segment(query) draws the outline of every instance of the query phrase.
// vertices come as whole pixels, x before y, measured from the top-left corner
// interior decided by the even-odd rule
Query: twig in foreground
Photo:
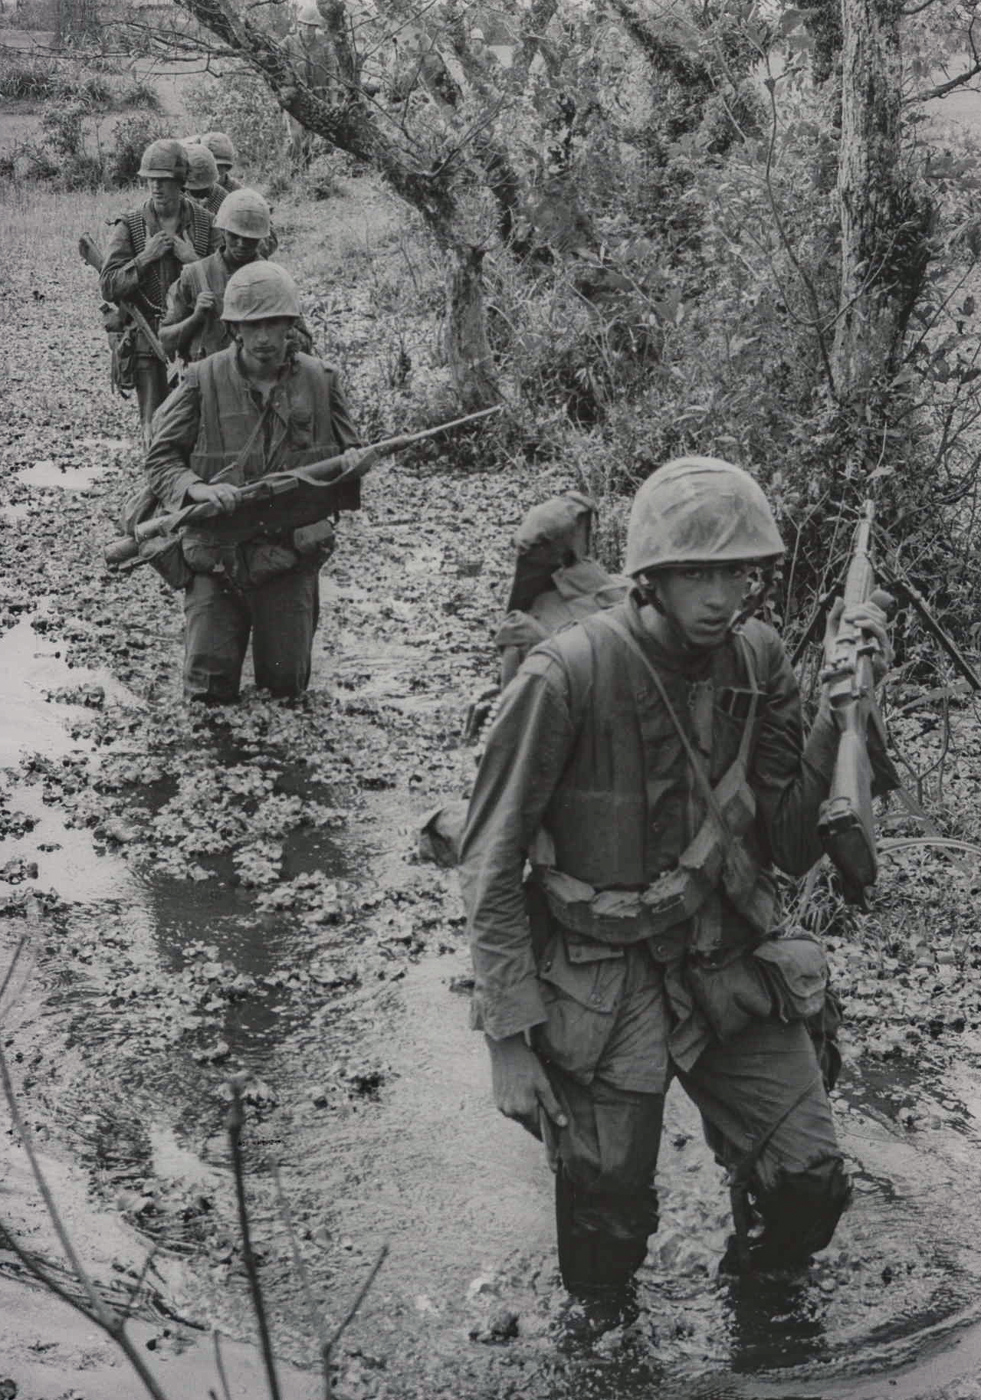
[[[244,1075],[234,1075],[229,1082],[232,1095],[228,1126],[243,1254],[243,1262],[249,1283],[269,1390],[270,1400],[281,1400],[265,1309],[260,1286],[256,1261],[252,1250],[249,1218],[246,1202],[241,1140],[244,1117],[242,1089]]]

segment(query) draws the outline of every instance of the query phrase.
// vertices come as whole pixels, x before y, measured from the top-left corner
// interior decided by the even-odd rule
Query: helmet
[[[181,143],[174,139],[161,139],[153,142],[144,150],[138,175],[142,178],[172,178],[183,186],[187,171],[187,156]]]
[[[298,317],[301,313],[298,290],[290,274],[281,266],[262,260],[258,260],[236,270],[226,285],[223,303],[222,320],[235,322],[251,321],[280,316]]]
[[[324,21],[315,0],[307,0],[307,2],[301,5],[296,15],[297,23],[323,27]]]
[[[230,193],[224,200],[215,217],[215,228],[244,237],[260,239],[270,236],[270,211],[267,202],[257,191],[247,188],[243,188]]]
[[[224,132],[212,131],[203,134],[200,138],[200,143],[210,150],[219,166],[223,164],[230,166],[235,162],[235,151],[231,140]]]
[[[582,516],[595,513],[597,505],[587,496],[575,490],[552,498],[531,508],[524,518],[514,538],[514,544],[519,554],[524,554],[539,546],[557,544],[562,545],[575,528]]]
[[[205,145],[184,143],[187,163],[186,187],[190,190],[208,190],[218,182],[218,168],[212,152]]]
[[[596,513],[595,503],[587,496],[577,491],[571,491],[547,500],[529,509],[514,537],[514,544],[518,554],[512,586],[507,606],[508,611],[526,610],[540,593],[553,587],[552,575],[567,562],[576,528],[584,516],[589,517]]]
[[[682,564],[706,564],[775,559],[785,551],[768,502],[757,482],[744,470],[718,458],[694,456],[672,460],[648,477],[635,496],[628,525],[625,572],[631,575]]]

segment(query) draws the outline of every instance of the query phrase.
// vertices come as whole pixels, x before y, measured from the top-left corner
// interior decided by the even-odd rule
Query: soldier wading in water
[[[146,468],[149,485],[166,510],[179,510],[192,503],[207,503],[219,514],[183,527],[180,544],[188,575],[185,585],[185,694],[188,699],[221,704],[237,699],[244,660],[251,640],[256,685],[279,697],[296,697],[306,690],[310,677],[313,640],[319,616],[319,572],[333,548],[332,514],[360,507],[360,478],[376,459],[372,449],[357,449],[358,437],[334,372],[314,357],[297,351],[289,336],[301,312],[298,289],[283,267],[260,259],[241,266],[227,279],[221,313],[234,339],[226,348],[188,365],[184,380],[157,412]],[[317,500],[309,513],[299,490],[252,524],[247,511],[237,515],[240,488],[275,472],[340,457],[346,479],[335,486],[311,487]]]
[[[654,1179],[667,1085],[676,1076],[701,1113],[708,1143],[744,1191],[752,1220],[730,1240],[723,1268],[740,1273],[801,1265],[829,1242],[851,1194],[820,1068],[805,1020],[822,1001],[827,974],[820,946],[803,935],[780,935],[771,863],[797,876],[822,855],[815,824],[833,772],[839,736],[826,699],[805,742],[797,683],[784,647],[773,628],[752,617],[738,625],[755,565],[766,575],[784,549],[767,501],[751,475],[719,459],[692,457],[668,463],[639,488],[628,527],[626,567],[634,586],[625,601],[561,631],[532,651],[501,698],[471,799],[460,864],[475,965],[475,1025],[487,1035],[496,1105],[545,1142],[555,1171],[559,1265],[568,1290],[621,1314],[659,1218]],[[848,612],[887,651],[884,614],[871,603]],[[829,635],[842,615],[840,603],[830,616]]]

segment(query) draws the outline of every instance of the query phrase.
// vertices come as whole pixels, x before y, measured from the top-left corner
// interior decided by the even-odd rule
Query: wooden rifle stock
[[[870,717],[882,731],[882,723],[875,703],[872,658],[878,645],[853,624],[841,621],[830,659],[822,674],[840,735],[836,763],[828,799],[822,804],[817,828],[826,852],[839,871],[846,900],[867,908],[865,891],[878,877],[872,798],[872,767],[867,746],[867,728]],[[845,581],[844,608],[871,600],[886,608],[893,604],[889,595],[876,590],[870,545],[875,505],[870,499],[865,503]]]

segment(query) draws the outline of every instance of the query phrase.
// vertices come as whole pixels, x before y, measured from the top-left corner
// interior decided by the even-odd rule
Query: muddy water
[[[981,1396],[981,1224],[978,1219],[981,1045],[965,1037],[962,1061],[933,1081],[864,1063],[849,1068],[838,1096],[838,1118],[857,1196],[832,1246],[794,1286],[720,1283],[715,1273],[729,1227],[727,1195],[683,1094],[670,1096],[661,1167],[662,1222],[641,1277],[642,1315],[634,1326],[588,1343],[576,1335],[555,1270],[549,1176],[537,1145],[490,1107],[483,1044],[467,1029],[466,956],[453,924],[408,956],[401,927],[393,928],[389,957],[362,957],[348,986],[344,925],[311,930],[257,911],[218,860],[201,882],[139,873],[92,829],[68,825],[28,774],[16,783],[16,805],[39,825],[0,844],[0,867],[16,855],[38,859],[38,887],[59,891],[72,907],[45,926],[64,946],[41,961],[35,1002],[25,997],[17,1030],[34,1078],[38,1116],[57,1115],[72,1151],[105,1201],[127,1213],[131,1236],[163,1244],[162,1286],[174,1311],[242,1328],[242,1295],[230,1287],[212,1220],[230,1198],[221,1083],[230,1067],[253,1072],[251,1159],[260,1195],[275,1160],[333,1317],[344,1306],[383,1241],[391,1254],[349,1338],[359,1369],[347,1390],[362,1395],[665,1397],[976,1400]],[[33,752],[55,762],[99,765],[100,754],[84,734],[85,705],[69,698],[103,687],[105,705],[136,703],[108,674],[68,668],[57,642],[22,621],[0,640],[1,768]],[[368,799],[359,820],[377,839],[370,853],[361,835],[291,834],[285,874],[313,868],[367,886],[384,875],[382,849],[413,816],[402,795],[382,792]],[[335,673],[353,711],[382,702],[399,715],[435,702],[412,692],[413,648],[350,635]],[[288,1253],[265,1196],[260,1221],[281,1346],[302,1357]],[[206,739],[226,766],[248,758],[225,734]],[[149,804],[166,802],[173,779],[165,774]],[[280,776],[297,791],[306,780],[299,768]],[[346,593],[368,607],[369,594],[348,584]]]

